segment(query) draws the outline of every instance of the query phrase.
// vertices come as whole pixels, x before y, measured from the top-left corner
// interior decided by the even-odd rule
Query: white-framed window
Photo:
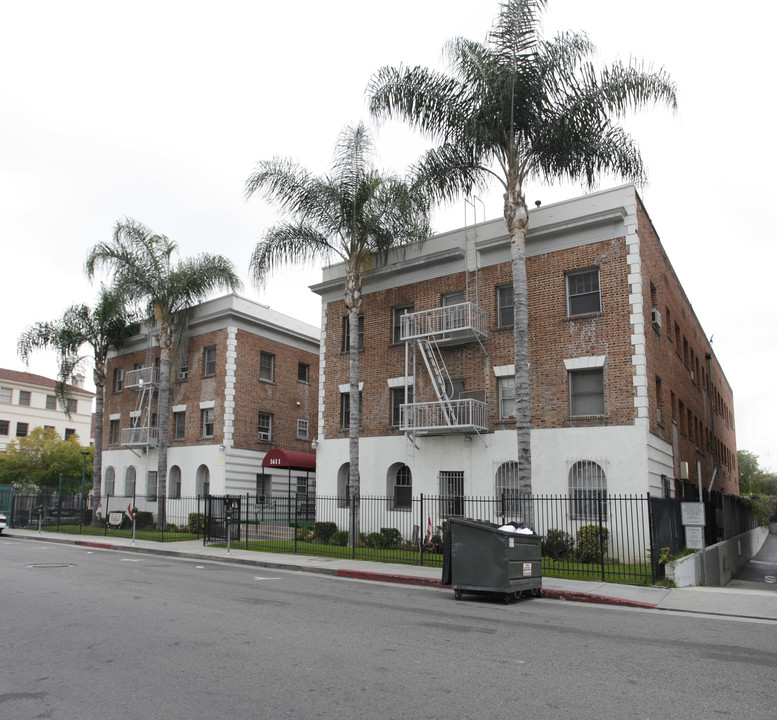
[[[275,357],[273,354],[262,351],[260,354],[260,371],[259,376],[261,381],[271,382],[275,382],[274,373],[274,363]]]
[[[4,387],[0,387],[0,403],[8,404],[12,403],[13,392],[13,388]]]
[[[566,277],[568,310],[568,316],[572,316],[601,312],[600,281],[598,268],[568,273]]]
[[[442,517],[457,516],[463,516],[464,512],[464,471],[439,471],[440,502],[440,513]]]
[[[412,510],[412,473],[410,468],[406,465],[401,465],[396,471],[393,490],[393,510]]]
[[[173,413],[174,419],[174,429],[173,440],[181,440],[185,439],[185,411],[179,411]]]
[[[114,445],[119,443],[120,439],[120,420],[116,419],[111,419],[109,422],[109,444]]]
[[[570,416],[599,416],[604,415],[604,401],[603,368],[593,368],[582,370],[569,371],[570,399]]]
[[[263,412],[258,412],[258,441],[272,441],[272,423],[273,417],[271,413]]]
[[[392,309],[392,342],[396,344],[402,342],[401,323],[401,317],[414,312],[414,304],[406,304]]]
[[[180,466],[175,465],[170,468],[168,489],[169,497],[175,499],[180,499],[181,495],[182,476]]]
[[[603,520],[607,520],[607,493],[606,476],[602,467],[591,459],[576,461],[569,470],[569,493],[571,505],[570,512],[572,518],[581,519],[598,519],[600,515]]]
[[[309,423],[307,420],[299,419],[297,421],[297,439],[301,439],[306,440],[309,436]]]
[[[103,492],[107,495],[115,495],[115,471],[113,467],[109,466],[105,472]]]
[[[136,491],[136,471],[134,466],[128,466],[125,472],[125,496],[132,497],[134,498]]]
[[[346,508],[350,506],[350,463],[345,463],[338,468],[337,483],[337,495],[338,499],[337,503],[339,508]]]
[[[21,406],[30,406],[31,396],[30,391],[19,390],[19,395],[18,404]]]
[[[347,315],[343,317],[342,326],[343,333],[342,342],[342,347],[343,351],[350,351],[350,325],[349,316]],[[358,315],[358,349],[361,350],[364,348],[364,315]]]
[[[158,489],[158,483],[157,479],[158,475],[157,471],[147,471],[147,485],[146,500],[153,502],[157,501]]]
[[[216,374],[216,345],[211,346],[208,346],[203,349],[203,376],[211,376]]]
[[[341,397],[340,410],[340,423],[341,429],[346,430],[350,427],[350,392],[341,392],[340,399]],[[359,395],[359,403],[362,404],[362,393],[360,390]]]
[[[497,286],[496,290],[497,296],[497,325],[500,327],[514,325],[514,310],[513,287],[511,284]]]
[[[67,408],[67,413],[71,415],[77,413],[78,407],[78,403],[77,399],[73,398],[68,398],[66,406]]]
[[[215,414],[213,408],[206,408],[201,410],[201,415],[202,437],[213,437],[214,433],[214,424]]]
[[[510,419],[515,417],[515,380],[514,376],[504,376],[498,378],[498,386],[500,419]]]
[[[113,384],[112,382],[113,392],[117,393],[122,391],[123,387],[124,376],[124,372],[123,368],[114,368],[113,371]]]
[[[391,388],[391,426],[399,426],[401,419],[401,405],[406,404],[414,403],[414,388],[412,384],[407,387],[407,401],[405,398],[405,386],[399,387]]]
[[[177,381],[182,381],[187,380],[188,376],[188,355],[181,358],[178,369],[177,376]]]
[[[46,401],[45,408],[48,410],[56,410],[57,405],[57,401],[56,396],[52,395],[46,395]]]

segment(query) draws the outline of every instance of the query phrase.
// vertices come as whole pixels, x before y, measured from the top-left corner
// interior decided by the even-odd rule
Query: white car
[[[0,533],[2,533],[3,532],[1,531],[7,527],[7,521],[6,516],[2,513],[0,513]]]

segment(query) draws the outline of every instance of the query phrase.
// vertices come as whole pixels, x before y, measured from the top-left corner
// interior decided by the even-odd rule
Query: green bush
[[[206,527],[206,519],[204,514],[200,513],[189,513],[188,520],[188,529],[190,533],[200,534],[204,534]]]
[[[93,513],[92,509],[84,509],[82,513],[82,525],[90,525],[92,520]]]
[[[153,513],[146,511],[139,511],[136,516],[135,523],[136,530],[154,529],[155,525],[153,518]]]
[[[347,545],[348,539],[348,531],[335,531],[331,536],[330,541],[331,545],[343,547]]]
[[[609,529],[595,525],[587,525],[579,528],[577,532],[577,559],[581,562],[599,562],[603,560],[602,553],[602,547],[606,556],[607,552],[607,545],[609,537]]]
[[[557,561],[572,556],[575,544],[573,537],[568,533],[560,529],[553,528],[548,530],[542,541],[542,555]]]
[[[367,534],[364,538],[364,543],[366,547],[371,548],[379,549],[385,547],[385,539],[382,534],[377,532]]]
[[[296,540],[304,542],[313,542],[314,538],[313,533],[309,527],[296,527],[295,532]]]
[[[380,533],[383,539],[383,543],[382,547],[387,548],[397,548],[401,546],[402,542],[402,536],[399,530],[395,528],[381,528]]]
[[[165,528],[165,532],[173,533],[177,533],[181,531],[179,529],[175,524],[169,523]]]
[[[337,525],[333,522],[315,522],[313,528],[313,539],[324,544],[329,544],[330,539],[335,532],[337,532]]]

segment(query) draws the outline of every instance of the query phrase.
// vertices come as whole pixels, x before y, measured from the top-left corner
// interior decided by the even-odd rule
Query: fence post
[[[419,535],[420,557],[420,565],[423,566],[425,545],[424,538],[424,531],[426,526],[423,518],[424,512],[424,494],[420,493],[420,512],[419,527],[420,531]]]
[[[299,494],[295,493],[294,498],[294,522],[292,530],[293,530],[294,544],[294,554],[296,554],[298,546],[297,543],[297,537],[298,515],[298,495]]]
[[[654,530],[654,526],[651,497],[649,492],[647,492],[646,497],[648,513],[649,539],[649,551],[651,562],[651,580],[653,585],[656,584],[658,577],[658,559],[655,551]]]
[[[599,530],[599,544],[600,554],[601,576],[602,582],[605,582],[605,568],[604,541],[602,509],[602,492],[597,492],[597,507]]]
[[[250,493],[246,492],[245,517],[245,549],[248,550],[249,548],[249,542],[248,538],[249,530],[249,520],[248,522],[249,514],[249,509]]]

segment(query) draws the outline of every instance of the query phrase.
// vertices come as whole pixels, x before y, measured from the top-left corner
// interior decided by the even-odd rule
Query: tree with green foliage
[[[85,267],[88,278],[93,278],[97,269],[104,268],[112,274],[113,285],[122,296],[140,305],[150,328],[158,329],[160,354],[157,414],[159,420],[157,448],[158,452],[157,479],[160,498],[158,524],[165,527],[165,499],[167,490],[167,460],[169,440],[169,415],[170,371],[174,345],[183,335],[191,310],[216,290],[238,290],[241,284],[231,261],[220,255],[202,254],[192,259],[173,261],[179,247],[166,236],[154,233],[147,227],[134,219],[126,218],[116,223],[112,240],[96,244],[88,253]]]
[[[54,490],[58,489],[60,476],[79,479],[77,491],[80,491],[80,481],[84,468],[84,457],[81,451],[88,451],[86,462],[86,480],[91,491],[94,448],[81,446],[77,434],[65,440],[54,430],[35,427],[27,436],[18,438],[9,444],[4,454],[0,454],[0,484],[16,483],[25,487],[39,487]],[[69,492],[76,492],[76,487],[69,487]]]
[[[362,314],[362,277],[392,248],[427,239],[429,232],[429,202],[423,188],[413,186],[400,177],[378,171],[373,165],[374,145],[368,130],[362,123],[344,130],[339,137],[330,173],[317,177],[289,159],[281,158],[261,162],[246,183],[246,197],[260,194],[278,205],[286,220],[266,231],[253,253],[250,267],[256,282],[260,285],[269,273],[288,263],[340,260],[345,264],[344,300],[347,313],[349,360],[349,485],[352,496],[352,542],[359,537],[359,429],[361,421],[361,405],[359,395],[359,321]]]
[[[740,495],[760,495],[777,496],[777,474],[760,467],[759,456],[752,452],[740,449],[737,453],[738,458]]]
[[[53,349],[57,354],[59,367],[55,393],[65,407],[75,379],[91,364],[96,391],[95,400],[95,450],[93,454],[94,500],[96,507],[101,498],[102,447],[107,358],[109,351],[121,349],[127,337],[137,332],[137,324],[122,295],[113,290],[101,287],[97,301],[93,309],[84,304],[74,305],[68,308],[59,319],[49,322],[39,322],[27,329],[19,339],[17,347],[20,356],[27,364],[32,353],[41,349]],[[98,518],[94,514],[92,524],[98,524]]]
[[[541,36],[540,21],[547,0],[510,0],[503,5],[485,44],[458,37],[445,46],[453,73],[447,74],[420,67],[384,67],[374,74],[367,89],[372,114],[378,118],[401,118],[440,144],[424,155],[415,168],[419,181],[439,200],[449,200],[498,180],[504,191],[504,217],[510,238],[513,278],[516,425],[518,458],[518,486],[521,493],[531,493],[530,407],[528,336],[528,302],[526,276],[526,237],[530,222],[524,191],[527,182],[581,181],[592,187],[602,173],[611,173],[638,183],[644,180],[644,168],[637,145],[618,122],[626,113],[655,101],[676,107],[675,87],[665,72],[650,72],[641,63],[618,63],[598,70],[591,59],[596,48],[585,35],[567,32],[547,41]]]

